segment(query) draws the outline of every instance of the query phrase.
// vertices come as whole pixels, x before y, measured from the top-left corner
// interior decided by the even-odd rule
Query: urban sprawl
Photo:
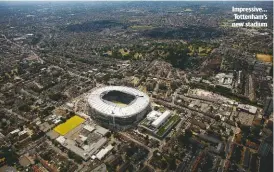
[[[23,2],[0,2],[0,163],[0,171],[59,172],[208,172],[264,172],[273,171],[273,63],[273,2],[237,2],[238,6],[250,8],[257,6],[265,10],[267,27],[231,27],[233,15],[231,11],[236,2]]]

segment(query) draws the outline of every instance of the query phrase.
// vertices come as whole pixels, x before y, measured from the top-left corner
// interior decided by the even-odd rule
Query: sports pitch
[[[80,117],[75,115],[76,116],[74,116],[69,119],[64,123],[61,124],[54,128],[54,132],[55,131],[61,135],[64,135],[68,133],[68,132],[72,130],[79,125],[85,121],[86,120]]]
[[[117,101],[116,101],[112,101],[113,103],[120,107],[126,107],[128,105],[121,102]]]

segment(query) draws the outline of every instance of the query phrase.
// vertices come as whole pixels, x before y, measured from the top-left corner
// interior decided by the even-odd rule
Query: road
[[[11,114],[22,120],[26,121],[24,122],[29,122],[30,120],[16,113],[11,110],[4,108],[3,109],[3,110],[10,114]]]
[[[127,133],[123,132],[119,132],[119,134],[120,134],[133,142],[134,142],[139,145],[145,148],[150,151],[152,149],[142,143],[129,136]]]
[[[153,98],[152,98],[154,102],[155,102],[162,105],[167,106],[169,106],[178,110],[189,111],[193,111],[198,113],[202,115],[206,118],[210,119],[214,119],[215,121],[215,118],[208,113],[205,113],[200,110],[186,106],[180,105],[181,106],[173,104],[172,103],[157,99]],[[232,124],[226,123],[228,125],[232,127],[235,127],[231,125]]]
[[[29,50],[22,46],[12,41],[5,36],[7,35],[1,34],[2,37],[8,42],[22,49],[27,52],[28,52],[36,58],[38,59],[36,60],[43,64],[44,62],[44,60],[39,57],[33,50]]]
[[[174,103],[176,99],[178,94],[177,95],[178,89],[176,89],[172,96],[172,104],[176,104]]]
[[[186,74],[182,77],[184,77],[186,83],[189,84],[189,80],[187,79],[187,75]]]
[[[51,148],[57,153],[69,159],[68,155],[60,150],[59,148],[52,144],[52,142],[48,140],[46,140],[47,143],[50,147]],[[74,163],[78,166],[78,170],[76,171],[78,171],[83,168],[84,164],[80,164],[80,166],[78,163]],[[70,159],[70,160],[74,161],[71,159]]]
[[[131,137],[126,133],[122,132],[119,132],[119,134],[120,134],[133,142],[147,149],[148,151],[149,149],[149,152],[147,158],[147,159],[144,163],[144,165],[146,165],[153,169],[155,169],[149,164],[149,160],[152,158],[153,154],[154,151],[158,149],[156,148],[151,148],[147,147],[147,146]]]

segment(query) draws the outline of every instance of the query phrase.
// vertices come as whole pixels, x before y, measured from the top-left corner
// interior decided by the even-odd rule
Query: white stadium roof
[[[141,112],[145,109],[146,109],[150,102],[149,97],[144,93],[136,89],[128,87],[120,86],[107,86],[105,87],[99,88],[94,91],[89,95],[88,100],[89,105],[98,112],[107,116],[126,118],[133,116]],[[118,91],[126,93],[135,96],[135,100],[134,100],[128,105],[124,107],[109,103],[106,101],[102,99],[102,95],[110,91]]]

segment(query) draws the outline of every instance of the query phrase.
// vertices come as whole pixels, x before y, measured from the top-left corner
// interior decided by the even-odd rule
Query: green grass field
[[[157,135],[162,136],[168,128],[170,126],[175,124],[180,118],[178,115],[175,115],[170,118],[169,119],[165,124],[160,127],[157,133]]]

